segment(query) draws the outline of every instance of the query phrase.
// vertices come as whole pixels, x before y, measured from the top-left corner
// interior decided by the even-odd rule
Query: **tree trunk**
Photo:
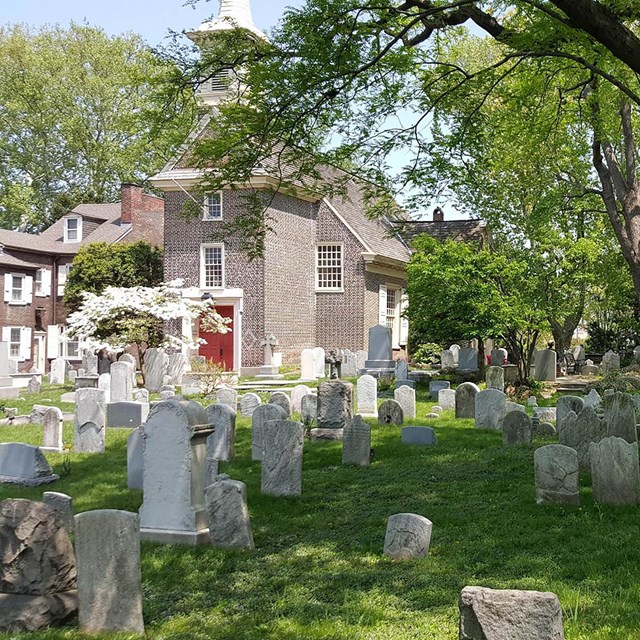
[[[485,348],[484,339],[477,337],[478,345],[478,361],[479,381],[483,381],[485,378],[486,363],[485,352]]]

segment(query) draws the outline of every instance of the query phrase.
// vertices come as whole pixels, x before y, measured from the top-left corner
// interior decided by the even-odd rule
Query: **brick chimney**
[[[121,183],[121,225],[131,225],[133,221],[133,215],[134,211],[138,211],[143,209],[143,187],[132,183]]]
[[[433,212],[433,221],[436,222],[444,222],[444,212],[440,207],[436,207]]]

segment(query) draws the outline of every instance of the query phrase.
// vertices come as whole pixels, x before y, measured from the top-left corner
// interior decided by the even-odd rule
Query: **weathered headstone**
[[[166,373],[170,378],[170,384],[180,386],[182,383],[182,379],[183,375],[188,368],[188,361],[187,356],[181,353],[172,353],[168,355]]]
[[[207,419],[209,424],[214,427],[214,431],[207,437],[207,458],[220,461],[229,461],[233,459],[235,450],[235,438],[236,412],[226,404],[218,403],[206,407],[206,413]]]
[[[29,381],[27,388],[27,392],[30,393],[36,394],[40,393],[41,384],[36,376],[32,376]]]
[[[537,417],[540,421],[547,422],[556,422],[556,407],[533,407],[533,416]]]
[[[532,429],[530,417],[524,411],[513,411],[507,413],[504,418],[502,424],[503,444],[506,446],[515,446],[531,444],[532,438]]]
[[[604,413],[604,418],[607,424],[607,435],[620,437],[631,443],[637,443],[637,434],[635,416],[635,407],[632,395],[619,392],[615,393],[605,397],[603,401]]]
[[[195,544],[208,542],[209,535],[204,498],[204,485],[206,462],[206,441],[213,429],[207,422],[205,411],[197,402],[173,399],[156,403],[151,410],[143,431],[144,437],[144,475],[143,480],[144,500],[140,509],[141,525],[141,534],[144,539],[170,543]]]
[[[300,376],[302,380],[312,380],[316,379],[315,355],[313,349],[303,349],[301,353],[301,372]]]
[[[402,427],[401,438],[402,444],[409,445],[429,446],[437,444],[437,438],[435,432],[432,428],[419,426]]]
[[[620,368],[620,355],[610,350],[604,354],[602,358],[601,369],[605,373],[610,371],[619,370]]]
[[[45,412],[42,420],[43,428],[43,446],[40,448],[44,451],[50,451],[61,452],[63,448],[63,415],[61,410],[57,407],[49,407]]]
[[[76,390],[75,420],[74,451],[81,453],[100,453],[105,451],[105,410],[104,393],[101,389],[85,388]]]
[[[310,425],[317,420],[317,395],[313,394],[307,394],[301,398],[301,408],[300,415],[302,423],[306,426]]]
[[[579,470],[585,472],[589,473],[591,469],[589,450],[589,446],[591,442],[598,442],[607,436],[607,426],[605,422],[598,417],[592,407],[586,405],[580,413],[570,412],[563,418],[563,428],[559,433],[559,443],[573,449],[577,452],[579,466]]]
[[[345,425],[353,416],[353,384],[346,382],[332,380],[332,381],[321,383],[318,388],[317,409],[317,427],[321,429],[343,429]]]
[[[370,375],[366,374],[359,377],[357,381],[357,413],[363,416],[377,416],[377,379]]]
[[[414,389],[406,386],[402,387],[398,388],[394,391],[394,399],[401,405],[404,419],[416,419],[416,395]]]
[[[140,522],[138,514],[110,509],[83,512],[75,516],[75,546],[77,561],[79,605],[78,610],[78,620],[80,631],[87,633],[118,631],[143,634],[140,546]]]
[[[638,447],[636,443],[630,443],[619,437],[612,436],[602,439],[599,443],[591,442],[589,446],[589,452],[591,467],[593,497],[595,501],[602,504],[619,505],[635,505],[640,504],[640,471],[638,453]]]
[[[66,376],[67,366],[65,359],[61,358],[56,358],[51,362],[50,366],[50,370],[49,379],[51,384],[59,385],[64,384]]]
[[[86,349],[84,352],[82,361],[83,367],[86,376],[98,376],[98,356],[90,349]]]
[[[111,382],[111,387],[110,402],[127,402],[132,401],[131,366],[129,363],[122,361],[112,363],[110,368]]]
[[[640,345],[639,345],[634,348],[633,353],[634,360],[637,362],[640,362]]]
[[[601,405],[602,399],[598,393],[596,389],[592,389],[587,395],[584,399],[584,406],[590,406],[595,408]]]
[[[564,640],[562,621],[562,610],[557,596],[553,593],[532,591],[496,590],[474,586],[467,586],[462,590],[459,603],[460,613],[459,640]]]
[[[237,412],[238,398],[238,394],[236,390],[228,387],[221,387],[216,389],[216,399],[218,403],[225,404],[235,412]]]
[[[480,429],[484,429],[501,430],[506,413],[506,394],[500,390],[496,389],[486,389],[477,393],[475,397],[475,428]],[[510,412],[513,413],[522,413],[520,412]]]
[[[39,447],[21,443],[0,443],[0,483],[17,484],[23,486],[37,486],[50,483],[59,479],[59,475],[55,475]]]
[[[275,404],[281,407],[285,412],[287,417],[291,417],[291,402],[289,396],[285,393],[280,391],[276,391],[271,394],[269,398],[269,404]]]
[[[98,376],[97,388],[103,390],[105,395],[105,403],[111,402],[111,373],[103,373]]]
[[[507,363],[508,354],[507,349],[501,348],[491,350],[490,358],[490,362],[492,366],[502,366]]]
[[[314,369],[316,378],[322,378],[326,377],[325,350],[321,347],[316,347],[313,349],[314,361]]]
[[[149,391],[144,388],[139,388],[134,390],[134,401],[142,403],[149,403]]]
[[[241,396],[239,403],[240,409],[240,414],[244,417],[251,417],[256,408],[261,404],[261,397],[254,393],[247,393]]]
[[[343,430],[343,442],[342,463],[363,466],[369,466],[370,462],[371,446],[371,427],[364,421],[360,415],[355,415],[352,420],[348,421]]]
[[[455,418],[462,419],[475,418],[475,400],[476,396],[480,391],[479,387],[473,383],[469,382],[466,382],[459,385],[455,392]]]
[[[365,367],[365,363],[367,359],[368,355],[367,351],[363,350],[358,350],[355,352],[356,358],[357,368],[358,372]]]
[[[472,348],[460,348],[458,356],[458,368],[462,370],[472,371],[476,371],[478,368],[478,349]]]
[[[311,389],[305,385],[296,385],[291,391],[291,396],[290,400],[291,408],[292,413],[300,413],[301,411],[302,399],[304,396],[312,393]]]
[[[137,428],[132,431],[127,440],[127,485],[129,489],[143,490],[144,464],[144,441],[142,428]]]
[[[551,349],[537,350],[535,356],[535,379],[539,381],[545,381],[556,382],[557,353]]]
[[[205,496],[211,543],[215,547],[230,549],[254,549],[254,544],[247,505],[246,486],[243,482],[231,479],[225,475],[217,476],[215,481],[205,489]]]
[[[504,375],[504,371],[502,367],[494,366],[489,366],[486,371],[486,387],[503,391],[505,386]]]
[[[433,380],[429,382],[429,390],[430,398],[434,400],[439,400],[439,391],[446,389],[450,389],[450,382],[445,380]]]
[[[353,378],[357,377],[358,373],[358,367],[357,358],[355,353],[348,350],[343,350],[343,357],[341,370],[341,374],[342,378]]]
[[[556,430],[561,433],[564,421],[567,415],[572,411],[577,415],[581,412],[584,407],[584,400],[582,397],[570,395],[560,396],[557,401],[556,406]]]
[[[274,420],[266,422],[263,430],[262,451],[262,473],[261,490],[263,494],[278,496],[285,496],[302,495],[302,476],[303,442],[304,431],[301,423],[288,420]]]
[[[416,381],[415,380],[405,379],[396,379],[394,385],[394,389],[397,389],[403,386],[407,386],[413,389],[416,389],[417,385]]]
[[[425,557],[428,555],[432,529],[432,522],[423,516],[410,513],[400,513],[389,517],[384,542],[384,554],[391,559],[402,560]]]
[[[448,389],[443,389],[438,392],[438,405],[442,407],[443,410],[451,410],[455,411],[456,403],[456,394],[455,390],[446,388]]]
[[[378,411],[378,423],[384,425],[402,425],[404,421],[404,416],[402,406],[395,400],[388,399],[382,402]]]
[[[537,504],[558,504],[578,506],[580,504],[578,455],[574,449],[560,444],[545,445],[537,449],[534,454],[535,481],[536,487],[536,498]]]
[[[456,362],[454,354],[450,349],[446,349],[441,352],[441,370],[451,370],[456,368]]]
[[[506,404],[506,413],[508,413],[512,411],[521,411],[525,412],[526,408],[522,405],[518,403],[507,401]]]
[[[43,503],[50,507],[63,524],[66,530],[70,534],[72,534],[74,530],[74,524],[73,501],[69,495],[57,492],[44,492],[42,498]]]
[[[162,349],[154,348],[148,348],[145,354],[144,361],[145,388],[151,392],[158,392],[164,383],[164,377],[166,370],[166,354]]]
[[[106,405],[106,426],[112,428],[136,428],[145,423],[149,412],[149,404],[130,401],[126,402],[111,402]]]
[[[395,376],[396,380],[408,380],[408,365],[407,361],[403,359],[398,359],[400,360],[396,360],[395,367]]]
[[[267,421],[284,420],[288,417],[285,411],[280,405],[266,403],[268,404],[262,404],[255,409],[252,416],[252,460],[261,460],[263,445],[263,434]]]
[[[539,406],[537,404],[537,400],[536,396],[529,396],[529,399],[528,397],[527,402],[528,406],[533,407]]]
[[[459,363],[459,354],[461,347],[457,344],[454,344],[450,345],[449,349],[453,354],[454,362],[454,366],[458,367]]]

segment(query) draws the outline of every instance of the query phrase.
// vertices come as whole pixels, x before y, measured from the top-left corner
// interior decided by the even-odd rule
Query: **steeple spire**
[[[260,38],[265,38],[264,33],[257,28],[253,21],[251,9],[250,0],[220,0],[220,8],[218,17],[202,24],[193,32],[187,34],[192,40],[196,41],[200,37],[205,36],[217,31],[222,31],[240,28],[247,30]]]

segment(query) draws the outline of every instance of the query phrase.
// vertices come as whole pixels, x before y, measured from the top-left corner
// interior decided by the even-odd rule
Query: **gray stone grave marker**
[[[59,479],[58,475],[54,474],[43,453],[38,447],[22,443],[0,443],[0,483],[15,484],[28,487],[51,483]]]
[[[318,388],[317,409],[317,427],[321,429],[343,429],[345,425],[353,416],[353,384],[336,380],[332,380],[320,384]]]
[[[388,520],[384,544],[384,553],[387,557],[397,560],[406,560],[424,557],[428,555],[432,529],[432,522],[423,516],[410,513],[401,513],[391,516]]]
[[[409,426],[407,427],[403,427],[401,437],[402,444],[411,445],[428,446],[437,444],[437,438],[434,429],[429,427],[413,426]]]
[[[266,423],[269,421],[280,420],[284,420],[288,417],[285,411],[280,405],[266,403],[268,404],[262,404],[255,409],[252,416],[252,460],[261,460],[263,445],[263,435]]]
[[[343,432],[343,441],[342,464],[351,464],[361,466],[369,466],[370,462],[371,444],[371,427],[364,421],[360,415],[355,415],[352,420],[345,425]]]
[[[534,454],[535,481],[536,487],[536,498],[537,504],[560,504],[574,506],[580,505],[578,456],[575,450],[567,446],[553,444],[537,448]]]
[[[480,391],[479,387],[473,383],[469,382],[466,382],[459,385],[455,392],[455,418],[462,419],[475,418],[475,402],[476,396]]]
[[[81,388],[76,391],[75,419],[74,448],[77,453],[100,453],[105,451],[105,410],[104,393],[101,389],[87,388]]]
[[[263,432],[262,467],[262,475],[261,490],[263,494],[278,496],[289,496],[302,495],[302,477],[303,443],[304,432],[302,423],[288,420],[274,420],[266,422]]]
[[[246,485],[240,481],[232,480],[226,475],[217,476],[215,481],[205,489],[205,496],[210,534],[211,544],[216,547],[228,549],[254,549],[254,544],[247,505]]]

